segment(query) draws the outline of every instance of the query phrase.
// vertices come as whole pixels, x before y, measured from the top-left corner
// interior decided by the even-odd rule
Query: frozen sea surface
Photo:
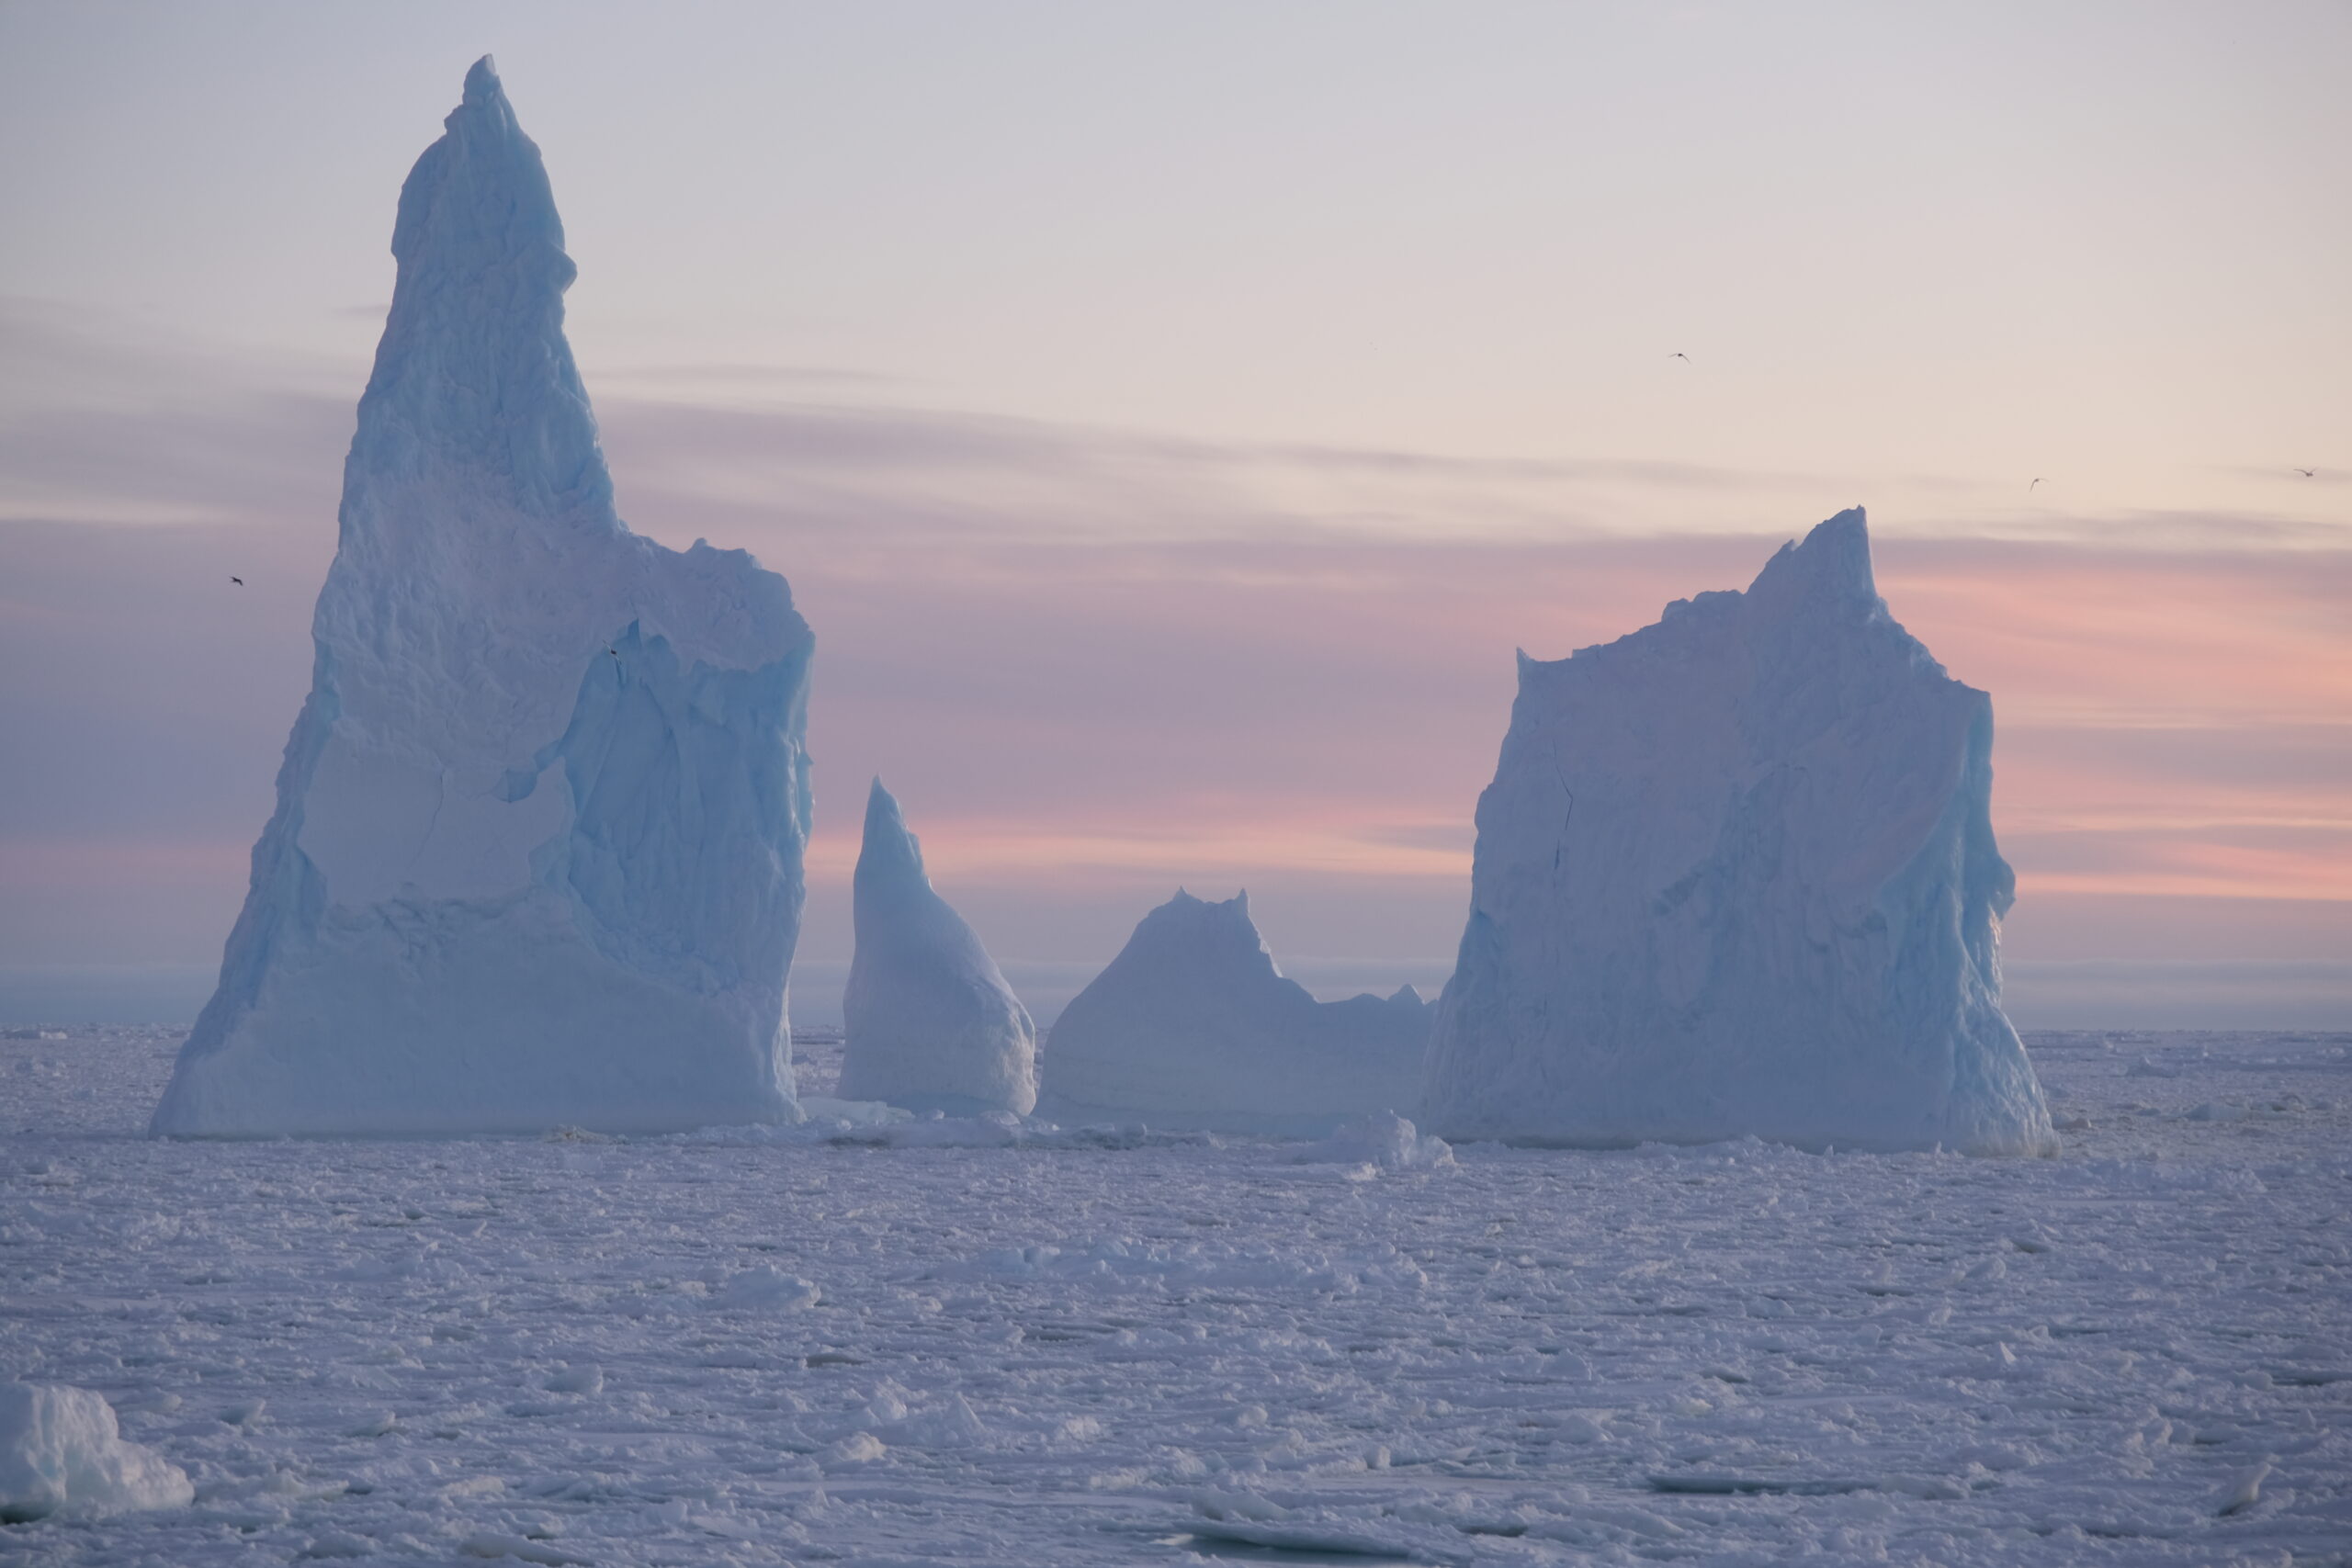
[[[2065,1144],[2055,1160],[1804,1154],[1752,1144],[1600,1154],[1460,1148],[1458,1165],[1403,1172],[1300,1159],[1306,1146],[1125,1134],[1038,1146],[888,1147],[772,1137],[184,1144],[139,1137],[177,1043],[172,1032],[84,1028],[61,1039],[0,1040],[0,1373],[93,1388],[198,1487],[190,1507],[0,1527],[0,1562],[489,1562],[599,1563],[1623,1562],[2207,1563],[2352,1560],[2352,1035],[2032,1035]]]

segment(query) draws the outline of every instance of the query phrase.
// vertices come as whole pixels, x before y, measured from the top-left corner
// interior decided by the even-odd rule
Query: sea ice
[[[228,942],[219,988],[197,1023],[152,1123],[158,1134],[231,1135],[447,1133],[576,1127],[637,1131],[790,1119],[793,1108],[784,986],[802,907],[808,789],[802,739],[810,637],[783,581],[740,551],[668,549],[631,533],[618,518],[592,412],[562,331],[562,294],[574,276],[544,169],[486,57],[468,73],[462,102],[403,186],[393,240],[399,280],[345,468],[338,553],[316,607],[314,682],[284,755],[277,810],[254,852],[251,892]]]
[[[1989,697],[1953,680],[1890,615],[1874,588],[1863,512],[1836,515],[1770,559],[1750,588],[1675,602],[1657,625],[1554,662],[1520,659],[1520,689],[1495,780],[1479,799],[1471,909],[1430,1054],[1423,1118],[1444,1136],[1585,1145],[1712,1141],[1750,1134],[1815,1146],[2049,1153],[2056,1146],[2040,1085],[1999,1004],[1997,931],[2014,886],[1990,827],[1992,716]]]
[[[855,949],[843,998],[844,1044],[838,1096],[969,1118],[991,1111],[1027,1113],[1037,1101],[1035,1025],[971,928],[933,887],[925,873],[918,839],[905,826],[898,803],[877,778],[872,785],[854,885]]]
[[[82,1388],[43,1383],[0,1383],[0,1524],[19,1523],[57,1513],[100,1514],[184,1506],[192,1500],[195,1490],[185,1472],[148,1448],[120,1438],[113,1407],[100,1394]]]
[[[1273,1134],[1320,1134],[1351,1115],[1413,1110],[1431,1011],[1409,985],[1385,1000],[1368,994],[1325,1004],[1280,973],[1250,916],[1246,893],[1217,904],[1181,892],[1146,916],[1113,964],[1070,1002],[1048,1034],[1037,1113],[1063,1123],[1141,1120],[1157,1126]]]
[[[1385,1554],[1351,1560],[1510,1568],[1571,1562],[1896,1562],[1962,1568],[2340,1562],[2352,1537],[2352,1371],[2342,1304],[2352,1298],[2352,1035],[2029,1036],[2052,1102],[2095,1123],[2046,1161],[1808,1152],[1761,1140],[1609,1151],[1462,1145],[1449,1166],[1360,1182],[1295,1142],[1041,1132],[968,1147],[842,1145],[804,1126],[741,1125],[654,1137],[175,1143],[138,1140],[176,1043],[150,1028],[76,1028],[72,1049],[0,1041],[0,1358],[17,1376],[103,1393],[123,1425],[200,1485],[198,1505],[0,1527],[0,1562],[242,1568],[250,1563],[469,1562],[470,1542],[622,1568],[692,1562],[952,1562],[1064,1568],[1176,1563],[1228,1553],[1207,1510]],[[2220,1098],[2293,1109],[2231,1123],[2185,1120],[2186,1110]],[[2143,1055],[2179,1069],[2177,1079],[2124,1076]],[[950,1129],[925,1117],[875,1131]]]

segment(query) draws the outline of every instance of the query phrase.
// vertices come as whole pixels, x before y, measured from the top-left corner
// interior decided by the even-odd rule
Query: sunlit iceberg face
[[[1424,1117],[1443,1136],[1600,1145],[1758,1135],[1812,1145],[2044,1152],[2054,1145],[2041,1089],[1999,1003],[1997,927],[2014,887],[1989,826],[1991,705],[1985,694],[1955,682],[1888,614],[1872,583],[1864,516],[1858,509],[1829,520],[1772,558],[1748,590],[1677,602],[1656,626],[1552,663],[1526,660],[1498,773],[1480,800],[1471,912],[1430,1054]]]
[[[784,987],[801,910],[808,793],[802,741],[810,638],[784,581],[739,551],[672,551],[630,533],[616,515],[594,419],[562,332],[561,294],[573,276],[544,169],[485,59],[468,75],[464,100],[403,186],[394,240],[399,283],[346,466],[338,554],[317,604],[313,688],[293,732],[218,991],[198,1023],[153,1122],[161,1134],[220,1135],[675,1128],[793,1114]]]

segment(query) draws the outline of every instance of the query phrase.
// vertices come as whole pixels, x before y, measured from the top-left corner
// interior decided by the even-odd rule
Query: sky
[[[849,957],[847,883],[867,777],[898,792],[940,885],[1046,1014],[1176,886],[1217,897],[1243,886],[1278,958],[1321,991],[1442,982],[1466,906],[1472,811],[1508,720],[1515,648],[1553,658],[1645,625],[1669,599],[1745,584],[1778,544],[1848,504],[1867,505],[1890,608],[1996,711],[1995,823],[2020,885],[2006,936],[2012,1012],[2024,1026],[2352,1027],[2352,10],[2340,4],[1741,5],[81,5],[0,1],[0,1013],[187,1018],[208,990],[309,670],[308,614],[332,552],[341,459],[390,288],[393,199],[484,51],[546,157],[580,271],[568,323],[631,525],[666,542],[745,546],[787,578],[820,641],[809,729],[819,805],[797,999],[818,1017]]]

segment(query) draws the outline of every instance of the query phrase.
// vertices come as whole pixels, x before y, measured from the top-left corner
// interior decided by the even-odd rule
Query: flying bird
[[[234,585],[241,586],[244,585],[242,578],[237,576],[232,575],[230,580]]]
[[[2041,477],[2036,477],[2030,482],[2029,491],[2030,495],[2041,482],[2045,482]]]
[[[2292,470],[2301,476],[2308,479],[2315,476],[2315,468],[2297,467]]]
[[[621,657],[618,653],[616,649],[608,647],[607,652],[617,660]]]
[[[1686,354],[1678,351],[1670,354],[1668,357],[1681,360],[1687,364],[1691,363]]]

